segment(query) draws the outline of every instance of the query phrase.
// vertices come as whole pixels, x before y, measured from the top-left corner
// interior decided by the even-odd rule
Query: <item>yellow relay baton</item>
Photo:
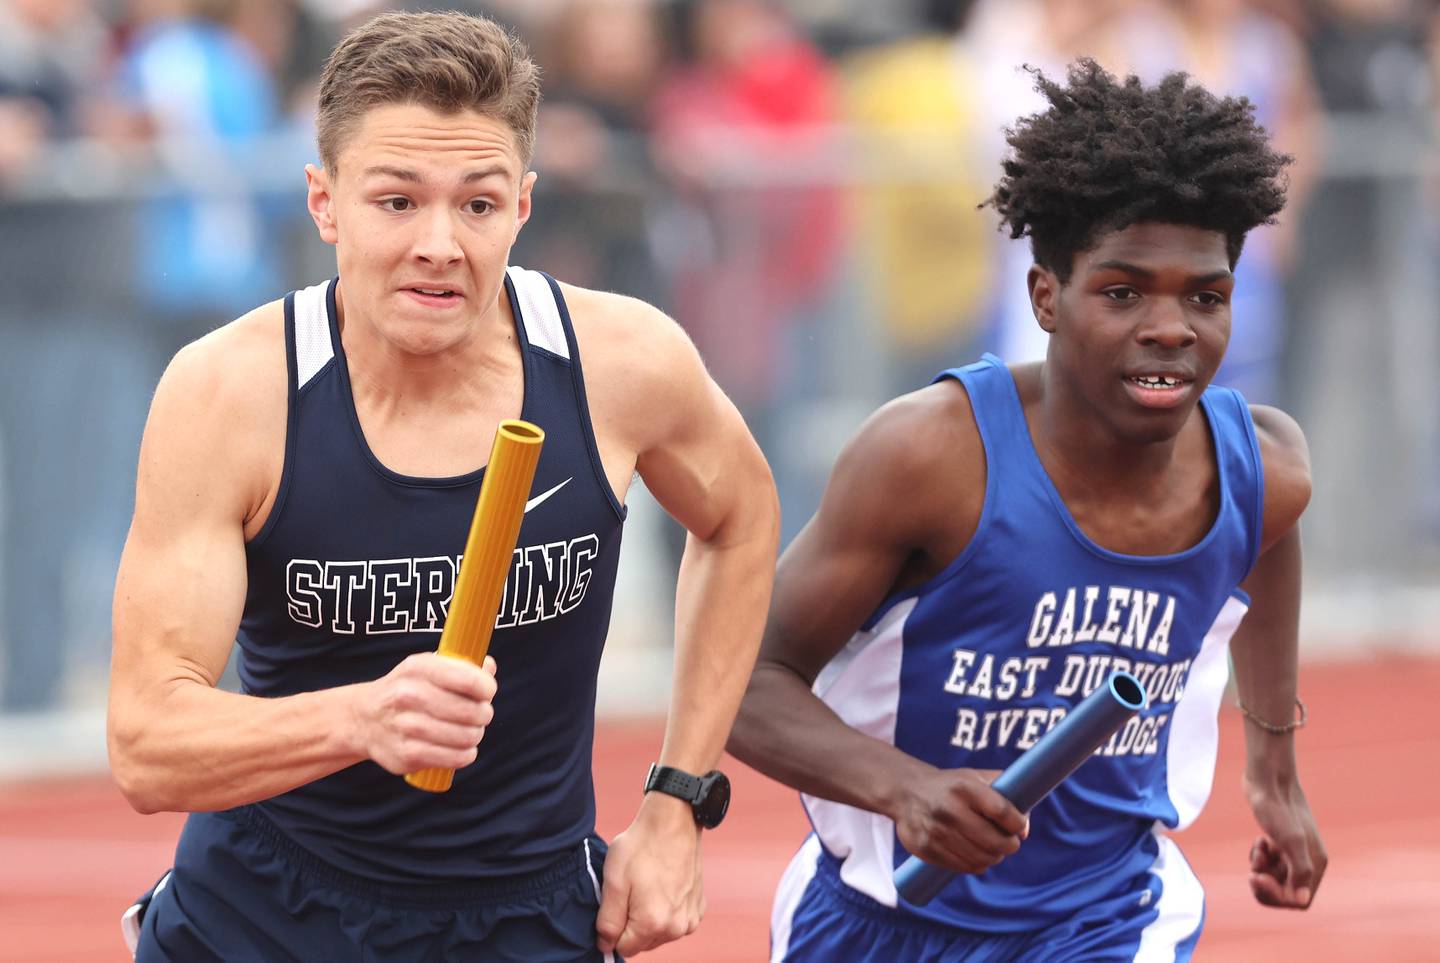
[[[478,666],[484,664],[515,547],[545,434],[538,426],[521,420],[504,420],[499,425],[484,476],[438,650],[438,654],[467,660]],[[404,776],[409,785],[435,793],[449,791],[455,771],[431,767]]]

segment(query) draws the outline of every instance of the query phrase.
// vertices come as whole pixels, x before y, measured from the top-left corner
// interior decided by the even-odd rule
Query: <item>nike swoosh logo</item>
[[[536,496],[525,503],[524,509],[524,513],[528,513],[552,496],[572,480],[574,476],[571,476],[547,491]]]

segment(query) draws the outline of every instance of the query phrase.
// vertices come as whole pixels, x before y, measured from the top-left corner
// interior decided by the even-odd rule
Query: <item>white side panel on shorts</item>
[[[894,745],[903,649],[903,627],[919,600],[913,597],[895,606],[869,631],[858,633],[816,679],[815,693],[850,726],[881,741]],[[802,794],[810,819],[826,850],[843,861],[839,875],[846,884],[886,906],[897,906],[897,895],[893,879],[894,822],[884,816]]]
[[[507,270],[517,295],[527,338],[532,345],[564,358],[569,359],[569,348],[553,291],[545,277],[539,272],[511,265]]]
[[[589,840],[585,839],[583,843],[583,854],[587,871],[597,900],[603,900],[603,890],[594,868]],[[604,963],[614,963],[614,952],[606,952],[603,957]]]
[[[1202,924],[1204,911],[1204,895],[1203,888],[1177,845],[1160,831],[1158,825],[1155,832],[1160,851],[1150,871],[1161,880],[1162,892],[1158,905],[1159,917],[1142,931],[1139,947],[1134,958],[1135,963],[1174,963],[1177,946],[1187,941]]]
[[[331,282],[328,281],[296,292],[293,301],[295,329],[295,346],[297,366],[297,388],[303,388],[333,356],[333,347],[327,307],[327,294]]]
[[[143,926],[141,917],[144,903],[136,903],[127,908],[121,919],[122,938],[132,958],[136,955]],[[149,895],[152,900],[157,895],[168,885],[172,872],[166,872]]]
[[[821,850],[820,840],[812,833],[793,858],[779,881],[772,910],[771,927],[771,963],[783,963],[787,954],[794,915],[808,886],[816,873]]]
[[[1228,644],[1249,608],[1241,598],[1232,595],[1225,603],[1205,637],[1190,670],[1183,693],[1173,711],[1167,748],[1167,791],[1178,817],[1177,829],[1184,829],[1194,821],[1206,802],[1212,788],[1218,748],[1218,709],[1229,677]]]

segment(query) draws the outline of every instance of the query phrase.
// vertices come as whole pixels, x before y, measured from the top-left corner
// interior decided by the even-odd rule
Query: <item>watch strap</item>
[[[697,801],[702,783],[702,778],[675,768],[652,763],[645,783],[644,792],[656,791],[682,799],[693,804]]]

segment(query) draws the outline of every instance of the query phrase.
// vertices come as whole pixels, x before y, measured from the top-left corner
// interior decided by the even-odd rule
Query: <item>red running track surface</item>
[[[1311,710],[1311,725],[1300,734],[1302,776],[1331,855],[1330,870],[1310,913],[1279,912],[1258,907],[1248,893],[1246,856],[1255,830],[1239,789],[1242,755],[1241,722],[1233,708],[1221,711],[1222,749],[1211,805],[1179,842],[1207,887],[1209,920],[1196,959],[1241,963],[1287,959],[1314,961],[1372,960],[1399,963],[1440,960],[1440,737],[1430,700],[1440,689],[1440,661],[1388,659],[1304,667],[1301,690]],[[126,960],[116,921],[124,906],[166,868],[183,817],[167,814],[144,817],[132,813],[107,778],[93,778],[0,785],[0,960],[22,963]],[[793,794],[729,759],[736,797],[728,822],[705,841],[708,916],[698,932],[686,940],[639,958],[655,963],[736,963],[766,959],[772,887],[808,827]],[[661,741],[661,722],[654,720],[601,726],[596,752],[600,829],[608,838],[625,826],[639,800],[639,784]]]

